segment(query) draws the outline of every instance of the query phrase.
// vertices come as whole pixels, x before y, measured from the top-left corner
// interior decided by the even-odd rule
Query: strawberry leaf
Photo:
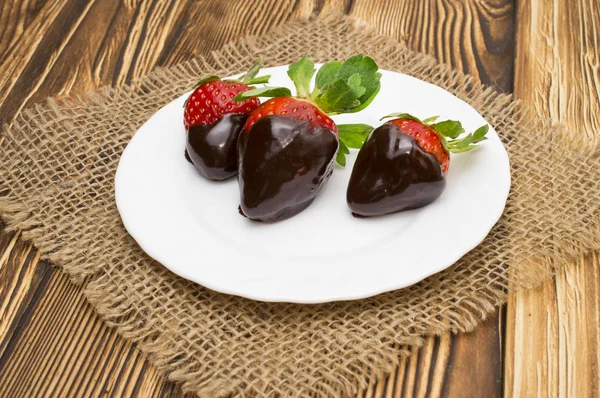
[[[457,153],[461,153],[466,152],[478,147],[477,145],[463,145],[465,146],[450,147],[449,152],[457,154]]]
[[[393,113],[382,117],[380,120],[389,119],[387,118],[402,119],[407,119],[412,120],[423,123],[420,119],[408,113]]]
[[[347,80],[350,76],[356,73],[360,74],[361,70],[368,69],[369,67],[373,67],[373,65],[367,65],[368,61],[365,61],[363,66],[363,61],[366,58],[361,55],[363,54],[358,54],[351,57],[344,61],[337,73],[335,78]],[[375,71],[377,68],[375,64]]]
[[[378,66],[372,58],[358,54],[341,63],[336,61],[329,62],[323,65],[317,74],[315,85],[315,89],[310,96],[311,100],[327,113],[331,114],[359,112],[371,103],[380,89],[380,81],[381,75],[378,71]]]
[[[490,129],[488,124],[479,127],[475,132],[468,134],[465,138],[452,140],[447,143],[449,152],[456,153],[460,153],[468,151],[476,148],[478,143],[487,139],[486,135]]]
[[[439,119],[439,116],[434,116],[427,118],[422,121],[424,124],[428,124],[428,125],[434,122],[438,119]]]
[[[345,113],[355,113],[360,111],[366,108],[374,99],[378,93],[380,89],[379,85],[376,90],[371,94],[372,95],[359,105],[349,110],[345,111]]]
[[[255,78],[258,73],[260,69],[262,60],[260,58],[246,73],[239,78],[239,82],[240,81],[245,84],[251,84],[250,81]]]
[[[347,147],[352,148],[360,149],[363,145],[368,136],[374,128],[370,125],[364,124],[341,124],[336,127],[338,127],[338,136],[340,140],[344,142]]]
[[[338,126],[338,134],[339,148],[336,157],[336,162],[342,166],[346,166],[346,155],[350,153],[349,148],[354,148],[359,149],[363,146],[364,142],[373,129],[372,126],[364,124],[342,124]]]
[[[366,89],[366,88],[361,85],[361,78],[360,74],[356,73],[354,75],[350,76],[350,77],[347,82],[347,83],[351,88],[353,92],[354,95],[358,98],[359,98],[365,93]]]
[[[479,142],[487,138],[485,137],[489,130],[489,125],[486,124],[478,128],[473,134],[473,143]]]
[[[259,84],[263,84],[268,83],[271,76],[269,75],[264,76],[256,77],[261,67],[262,60],[260,58],[247,72],[238,79],[234,80],[235,81],[243,83],[248,85]]]
[[[349,154],[350,152],[348,147],[344,141],[342,139],[340,142],[340,146],[339,150],[344,154]]]
[[[196,83],[193,87],[194,89],[206,83],[219,80],[221,79],[219,77],[215,75],[213,75],[205,77]]]
[[[244,83],[249,85],[260,84],[264,84],[268,83],[271,76],[272,75],[266,75],[264,76],[253,78]]]
[[[336,162],[340,165],[344,167],[345,167],[346,163],[346,157],[339,149],[336,155]]]
[[[330,61],[321,66],[317,73],[315,80],[315,89],[312,94],[313,98],[317,97],[320,93],[324,91],[336,80],[336,76],[338,71],[341,67],[342,63],[338,61]]]
[[[345,81],[348,81],[352,75],[357,74],[361,77],[361,85],[365,87],[365,91],[359,98],[359,102],[364,103],[371,97],[374,92],[379,90],[381,74],[377,72],[378,70],[378,66],[372,58],[361,54],[358,54],[347,59],[342,65],[338,71],[336,77]]]
[[[240,93],[233,98],[235,102],[241,102],[248,99],[258,97],[266,97],[270,98],[286,96],[291,96],[291,92],[288,88],[282,87],[259,87],[261,88],[256,88]]]
[[[323,95],[316,99],[316,103],[325,113],[332,114],[342,113],[344,111],[360,105],[360,103],[353,91],[352,87],[342,80],[336,80],[327,90]]]
[[[435,124],[431,126],[435,131],[444,136],[450,138],[455,139],[464,132],[462,125],[459,121],[447,120]]]
[[[308,98],[310,91],[310,83],[315,71],[314,63],[307,55],[289,66],[287,74],[294,83],[297,91],[297,96],[301,98]]]
[[[341,138],[342,137],[338,137],[339,145],[338,151],[336,155],[336,162],[342,166],[346,166],[346,156],[344,156],[350,153],[350,152],[347,146]]]

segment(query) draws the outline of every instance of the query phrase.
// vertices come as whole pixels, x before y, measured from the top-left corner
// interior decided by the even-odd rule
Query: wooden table
[[[225,43],[242,35],[263,33],[276,25],[335,10],[361,18],[385,33],[407,43],[411,49],[427,53],[529,103],[543,114],[591,136],[600,133],[600,4],[598,0],[295,0],[184,0],[3,0],[0,5],[0,121],[9,122],[19,110],[46,97],[82,93],[103,85],[124,84],[151,71],[156,65],[168,66],[220,48]],[[562,269],[555,279],[534,290],[511,295],[508,304],[472,333],[430,338],[386,380],[361,393],[364,397],[436,396],[476,397],[507,396],[540,396],[591,397],[600,395],[600,261],[592,256]],[[138,350],[105,326],[65,274],[50,264],[39,261],[40,254],[14,232],[0,235],[0,397],[76,396],[181,396],[181,389],[162,378]]]

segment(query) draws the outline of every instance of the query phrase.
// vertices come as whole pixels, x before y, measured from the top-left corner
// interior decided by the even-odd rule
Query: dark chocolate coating
[[[191,164],[193,165],[193,163],[190,157],[189,156],[187,149],[185,149],[184,152],[184,156],[187,161]]]
[[[390,124],[384,124],[373,131],[358,154],[350,179],[347,192],[347,202],[354,215],[361,217],[375,216],[417,208],[427,205],[439,197],[445,188],[446,181],[440,165],[435,156],[422,150],[415,139],[408,135],[402,133],[396,125]]]
[[[199,171],[203,175],[207,178],[213,180],[223,180],[235,176],[237,172],[237,143],[238,137],[248,116],[244,114],[228,114],[212,125],[201,125],[191,126],[187,132],[186,143],[186,151],[187,157]]]
[[[267,222],[280,221],[294,216],[309,206],[332,174],[335,156],[338,148],[337,136],[325,127],[315,127],[308,121],[298,121],[279,116],[268,116],[259,120],[250,131],[242,133],[238,141],[239,165],[240,210],[247,218]]]

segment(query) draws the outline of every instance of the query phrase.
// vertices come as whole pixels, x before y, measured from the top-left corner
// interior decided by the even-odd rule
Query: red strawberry
[[[310,84],[316,68],[308,56],[289,66],[288,75],[296,85],[297,97],[292,97],[290,90],[286,88],[261,88],[241,93],[235,99],[243,101],[253,97],[273,97],[252,111],[248,118],[238,141],[238,179],[240,190],[240,212],[250,219],[269,222],[278,221],[294,216],[308,207],[331,176],[335,159],[339,148],[338,160],[342,165],[346,159],[339,160],[349,151],[343,137],[338,137],[338,128],[328,114],[334,114],[359,111],[370,103],[379,90],[380,75],[377,71],[377,66],[371,58],[357,55],[344,62],[330,62],[322,66],[316,76],[314,89],[310,91]],[[352,131],[352,144],[356,146],[364,129],[362,125]]]
[[[186,101],[184,115],[184,125],[187,131],[190,126],[199,125],[211,125],[215,123],[226,114],[249,114],[261,104],[258,98],[251,98],[241,102],[237,102],[232,99],[240,93],[253,89],[248,85],[240,82],[216,80],[212,80],[203,83],[197,87]]]
[[[375,216],[422,207],[436,200],[442,193],[446,185],[445,175],[449,165],[449,152],[463,152],[475,148],[477,143],[485,139],[489,126],[485,125],[462,139],[456,139],[463,131],[462,125],[457,121],[432,122],[437,118],[432,118],[422,121],[408,114],[394,114],[389,117],[397,117],[374,130],[366,140],[357,157],[347,189],[347,202],[354,215],[361,217]]]
[[[260,105],[258,98],[252,98],[239,102],[232,99],[241,93],[253,89],[249,84],[263,83],[268,81],[269,76],[255,78],[261,66],[259,61],[239,80],[221,80],[216,76],[210,76],[200,81],[194,91],[186,101],[184,107],[184,125],[186,129],[186,159],[192,163],[202,175],[212,180],[221,180],[234,176],[237,172],[237,145],[238,137],[249,113]]]
[[[244,126],[244,131],[250,131],[254,124],[263,117],[272,115],[283,116],[299,121],[305,120],[310,121],[313,126],[317,127],[322,126],[337,134],[338,129],[334,121],[329,117],[314,104],[308,101],[291,97],[277,97],[269,100],[262,104],[253,111],[248,118]]]
[[[432,123],[439,117],[432,117],[422,121],[415,117],[409,114],[393,114],[387,117],[397,117],[386,123],[397,125],[402,133],[415,138],[421,148],[428,153],[434,155],[440,164],[443,174],[447,173],[450,160],[449,152],[459,153],[467,151],[476,147],[476,143],[486,139],[485,135],[489,129],[487,125],[483,128],[458,141],[457,137],[464,132],[460,122],[449,120],[437,123]],[[449,137],[452,141],[446,141]]]
[[[190,126],[199,125],[211,125],[215,123],[226,114],[248,114],[260,105],[260,101],[256,98],[252,98],[239,102],[232,99],[241,93],[253,89],[252,84],[267,83],[271,76],[256,77],[260,69],[260,59],[249,71],[238,79],[222,80],[217,76],[209,76],[203,79],[196,84],[195,89],[185,102],[184,109],[184,125],[187,131]]]
[[[421,148],[427,152],[433,154],[437,159],[441,166],[443,173],[446,173],[449,165],[450,158],[448,153],[443,146],[439,135],[430,127],[420,122],[410,119],[396,119],[386,122],[398,126],[401,132],[415,138]]]

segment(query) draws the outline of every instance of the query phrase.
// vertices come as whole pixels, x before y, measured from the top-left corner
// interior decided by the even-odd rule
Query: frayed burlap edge
[[[183,389],[202,396],[251,395],[334,396],[356,393],[357,388],[388,373],[407,352],[399,350],[400,345],[420,345],[424,335],[471,330],[505,301],[507,292],[538,285],[561,266],[590,251],[600,250],[600,225],[599,216],[600,168],[597,150],[580,135],[540,119],[530,108],[427,56],[413,53],[389,37],[378,36],[362,23],[349,18],[332,17],[280,27],[267,36],[246,38],[206,57],[161,70],[122,88],[105,88],[78,98],[49,101],[22,112],[6,131],[0,164],[8,176],[0,187],[0,214],[10,230],[21,229],[23,238],[32,241],[46,259],[64,268],[77,284],[84,284],[86,296],[102,317],[150,356],[150,360],[171,380],[183,383]],[[399,71],[442,86],[480,111],[499,133],[510,154],[513,187],[504,215],[483,243],[451,268],[409,288],[360,301],[308,306],[254,302],[213,292],[178,278],[147,257],[124,231],[114,204],[112,179],[121,151],[135,131],[155,110],[185,92],[203,74],[229,75],[246,69],[260,55],[267,66],[289,63],[307,52],[316,60],[342,59],[358,51],[373,56],[382,68]],[[292,39],[301,31],[309,36],[301,44]],[[527,136],[534,131],[536,140]]]

